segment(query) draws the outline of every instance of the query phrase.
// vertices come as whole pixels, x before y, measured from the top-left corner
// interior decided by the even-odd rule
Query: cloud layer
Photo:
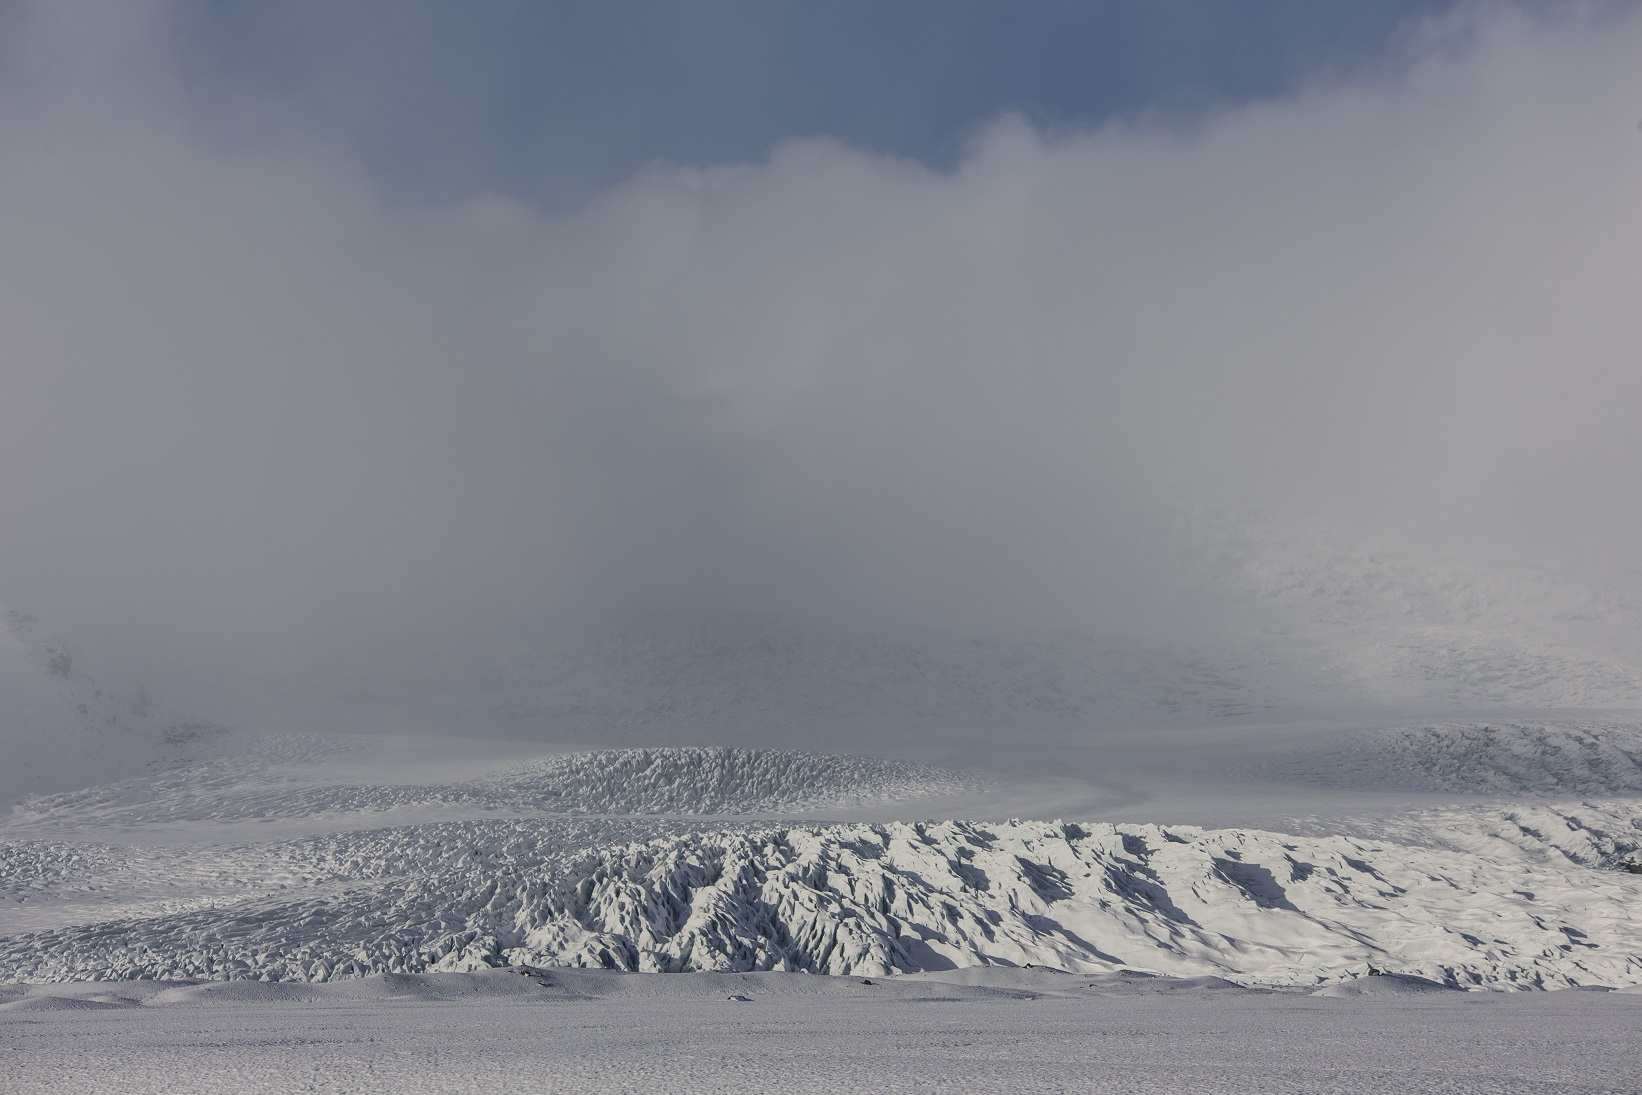
[[[8,54],[0,131],[0,324],[5,340],[0,425],[0,591],[68,631],[179,660],[357,643],[416,629],[488,627],[535,617],[752,614],[794,621],[1168,629],[1172,571],[1157,566],[1156,514],[1223,498],[1405,537],[1467,537],[1524,552],[1631,552],[1641,530],[1638,347],[1642,345],[1642,17],[1598,8],[1544,22],[1493,9],[1413,35],[1408,54],[1373,78],[1167,125],[1132,123],[1050,135],[1007,117],[979,133],[957,169],[946,173],[819,139],[779,144],[764,161],[705,170],[655,167],[567,216],[486,194],[436,209],[386,198],[346,150],[273,125],[202,129],[167,65],[163,16],[125,6],[34,14]]]

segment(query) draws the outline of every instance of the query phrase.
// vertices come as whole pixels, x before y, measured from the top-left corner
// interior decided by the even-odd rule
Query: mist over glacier
[[[0,404],[0,596],[80,644],[111,695],[161,681],[187,719],[318,728],[523,733],[598,741],[859,747],[893,724],[899,747],[1042,716],[1081,726],[1365,706],[1634,706],[1635,433],[1637,320],[1642,22],[1630,9],[1474,10],[1415,26],[1384,65],[1279,97],[1176,117],[1123,116],[1088,129],[1044,129],[1007,115],[977,129],[950,170],[815,138],[782,141],[753,163],[653,165],[568,211],[504,193],[421,200],[385,187],[353,150],[267,104],[224,95],[182,73],[174,6],[67,4],[15,8],[0,76],[0,321],[6,333],[6,398]]]
[[[10,1090],[458,1091],[574,1084],[587,1090],[1615,1091],[1642,1070],[1642,562],[1637,348],[1642,330],[1642,5],[1399,0],[1152,4],[751,0],[287,0],[0,0],[0,1053]]]

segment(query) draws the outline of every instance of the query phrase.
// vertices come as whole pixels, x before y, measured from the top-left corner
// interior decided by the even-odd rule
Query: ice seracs
[[[1038,965],[1090,972],[1136,969],[1178,976],[1216,975],[1248,983],[1307,986],[1365,975],[1370,966],[1453,986],[1539,988],[1642,985],[1642,924],[1634,916],[1642,879],[1612,867],[1642,844],[1642,812],[1624,803],[1563,813],[1547,805],[1536,818],[1479,807],[1469,813],[1470,835],[1441,845],[1376,836],[1297,836],[1256,830],[1025,821],[717,827],[665,821],[471,822],[364,831],[298,842],[214,849],[236,874],[266,880],[260,891],[225,895],[209,907],[89,920],[0,937],[0,979],[21,981],[144,978],[323,980],[381,972],[456,971],[508,965],[594,967],[651,972],[780,970],[869,976],[990,965]],[[43,864],[52,851],[22,840],[5,851]],[[1531,821],[1583,835],[1580,841],[1542,837]],[[54,898],[50,879],[29,891],[37,902]],[[646,839],[623,840],[636,823],[649,827]],[[6,880],[15,895],[30,879]]]

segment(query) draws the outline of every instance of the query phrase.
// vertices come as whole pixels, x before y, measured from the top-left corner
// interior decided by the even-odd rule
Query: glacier
[[[1034,820],[725,824],[728,811],[779,812],[808,790],[810,806],[876,798],[941,773],[925,767],[769,751],[639,750],[564,755],[508,766],[500,776],[451,785],[384,785],[386,805],[350,784],[252,796],[223,759],[201,766],[217,776],[195,789],[175,771],[82,794],[31,800],[0,831],[1,982],[209,978],[310,981],[382,973],[471,970],[512,965],[584,967],[648,972],[781,971],[870,976],[992,965],[1225,977],[1252,985],[1321,985],[1364,975],[1371,966],[1466,988],[1548,988],[1642,984],[1642,927],[1630,913],[1641,892],[1642,809],[1627,801],[1460,805],[1358,821],[1356,833]],[[528,799],[529,815],[376,825],[396,804],[437,802],[487,816]],[[321,832],[289,840],[220,840],[271,823],[279,811]],[[323,742],[274,740],[249,753],[323,756]],[[691,811],[677,791],[686,772],[701,772],[705,790]],[[741,797],[727,798],[716,778],[729,771]],[[952,774],[952,787],[985,786]]]

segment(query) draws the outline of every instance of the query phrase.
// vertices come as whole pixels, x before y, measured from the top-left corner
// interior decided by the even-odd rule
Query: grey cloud
[[[763,162],[706,169],[654,167],[569,216],[486,195],[434,210],[386,200],[346,151],[290,133],[228,144],[190,129],[141,21],[96,48],[128,58],[96,78],[15,72],[0,128],[0,319],[7,341],[0,418],[0,590],[69,633],[171,661],[278,657],[403,632],[651,612],[984,628],[1030,622],[1114,630],[1181,627],[1151,529],[1169,507],[1226,496],[1411,536],[1483,536],[1539,552],[1635,546],[1639,316],[1642,22],[1632,14],[1543,22],[1487,11],[1411,55],[1404,74],[1228,110],[1186,126],[1117,125],[1048,137],[1009,117],[986,129],[950,173],[816,139],[779,144]],[[82,49],[87,30],[72,24],[33,50]]]

